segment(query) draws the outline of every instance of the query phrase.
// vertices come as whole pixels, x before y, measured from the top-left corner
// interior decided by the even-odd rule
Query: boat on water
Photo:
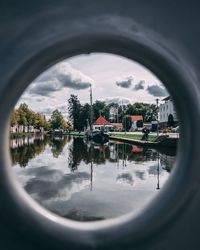
[[[109,134],[102,129],[101,130],[93,129],[93,125],[92,127],[93,122],[93,118],[92,101],[92,88],[90,84],[90,127],[88,122],[88,128],[85,133],[85,135],[86,139],[94,142],[99,144],[103,144],[108,142],[109,140]]]
[[[92,131],[87,131],[85,134],[85,135],[87,138],[87,139],[99,144],[104,144],[108,142],[109,141],[109,137],[108,133],[107,133],[103,131],[95,130],[90,130]]]

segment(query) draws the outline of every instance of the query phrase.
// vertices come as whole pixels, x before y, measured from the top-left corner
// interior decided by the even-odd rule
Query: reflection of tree
[[[49,144],[51,147],[51,151],[54,157],[56,158],[60,157],[59,156],[62,152],[66,143],[70,141],[71,138],[69,137],[59,137],[57,138],[52,138],[52,139]]]
[[[116,162],[122,160],[125,167],[126,165],[126,161],[142,162],[149,161],[157,161],[158,151],[152,149],[139,147],[128,144],[122,143],[117,143],[113,142],[108,145],[93,145],[89,143],[85,143],[82,138],[73,138],[73,142],[69,150],[69,168],[73,171],[77,170],[82,160],[88,165],[91,161],[95,164],[105,164],[107,161],[112,162]],[[133,149],[133,147],[138,148],[138,151]]]
[[[22,167],[26,167],[30,159],[32,159],[43,152],[47,143],[47,138],[43,139],[36,139],[35,138],[34,143],[29,143],[29,139],[28,138],[28,143],[16,148],[11,148],[11,157],[13,165],[17,164],[17,163]]]
[[[105,164],[106,160],[110,158],[110,150],[108,146],[102,145],[98,145],[93,147],[94,148],[93,150],[92,159],[95,164]]]
[[[106,161],[107,158],[108,160],[110,156],[110,152],[109,147],[108,147],[104,145],[92,145],[84,142],[82,138],[74,138],[73,141],[72,145],[70,146],[69,153],[69,168],[73,171],[77,170],[79,165],[81,161],[83,161],[87,164],[88,164],[92,161],[91,160],[96,164],[104,164]]]
[[[123,143],[117,144],[114,143],[112,146],[114,149],[116,153],[116,161],[118,160],[122,160],[124,161],[129,160],[127,161],[143,162],[147,160],[144,156],[146,151],[145,150],[144,148],[141,148],[141,151],[137,152],[134,152],[133,149],[134,146],[132,145]],[[113,160],[114,159],[110,160],[113,161]]]
[[[158,156],[158,151],[153,149],[139,147],[127,144],[115,142],[110,142],[109,145],[95,145],[84,142],[83,138],[77,137],[79,138],[73,138],[72,142],[69,146],[68,151],[68,157],[69,167],[72,172],[78,169],[78,167],[82,161],[88,165],[92,162],[97,165],[106,164],[106,161],[113,162],[119,162],[121,159],[123,166],[126,166],[126,161],[133,162],[156,161]],[[47,144],[51,147],[51,151],[53,155],[53,157],[58,158],[61,153],[62,153],[65,146],[71,139],[70,137],[56,138],[52,138],[46,137],[43,139],[35,139],[31,138],[32,144],[29,137],[26,141],[21,139],[19,144],[16,140],[16,145],[22,145],[15,148],[11,148],[11,154],[13,165],[18,163],[22,167],[26,167],[30,159],[33,159],[44,151]],[[175,150],[166,151],[160,150],[160,156],[161,165],[166,166],[171,169],[172,163],[175,156]],[[165,157],[165,155],[173,156],[171,157]],[[170,159],[170,163],[168,163]]]
[[[44,137],[43,139],[41,138],[33,139],[32,137],[32,143],[29,142],[31,138],[27,138],[27,143],[23,142],[22,145],[15,148],[11,148],[11,156],[13,165],[17,164],[18,162],[21,167],[26,167],[29,161],[34,158],[45,150],[46,145],[48,144],[51,146],[51,150],[54,157],[57,158],[61,154],[66,143],[70,141],[70,137],[65,137],[61,138],[58,140],[54,138]]]
[[[72,172],[76,170],[77,170],[78,166],[82,160],[87,161],[85,162],[89,163],[89,155],[87,150],[87,146],[84,142],[82,138],[74,138],[72,144],[70,145],[69,152],[69,168],[70,168]]]

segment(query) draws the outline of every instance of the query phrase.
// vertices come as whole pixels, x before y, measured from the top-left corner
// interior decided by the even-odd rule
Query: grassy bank
[[[80,132],[72,131],[68,133],[70,134],[68,135],[77,136],[84,136],[84,132]]]
[[[142,135],[134,134],[111,134],[111,136],[120,138],[129,139],[138,140],[142,140],[143,135],[141,134]],[[149,135],[148,137],[148,141],[153,142],[154,142],[157,137],[156,135]]]

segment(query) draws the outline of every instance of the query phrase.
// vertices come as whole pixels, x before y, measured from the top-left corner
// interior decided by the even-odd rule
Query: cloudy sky
[[[124,104],[137,102],[156,103],[155,98],[162,98],[168,95],[167,91],[161,82],[148,70],[139,64],[126,58],[110,54],[98,53],[93,53],[89,55],[81,55],[63,61],[53,66],[43,73],[32,82],[26,90],[18,102],[17,107],[21,102],[26,102],[32,110],[37,111],[49,116],[54,109],[59,109],[67,118],[67,101],[71,94],[77,95],[81,103],[89,102],[89,86],[92,85],[93,93],[93,100],[102,100],[108,103],[113,102],[123,103]]]

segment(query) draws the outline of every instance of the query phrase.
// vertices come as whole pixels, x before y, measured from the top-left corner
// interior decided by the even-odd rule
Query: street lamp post
[[[159,163],[159,152],[158,154],[158,159],[157,172],[157,188],[155,189],[159,190],[160,188],[160,184],[159,173],[160,175],[159,170],[160,170]]]
[[[158,104],[159,100],[160,99],[156,98],[157,112],[157,138],[159,136],[158,125]]]

